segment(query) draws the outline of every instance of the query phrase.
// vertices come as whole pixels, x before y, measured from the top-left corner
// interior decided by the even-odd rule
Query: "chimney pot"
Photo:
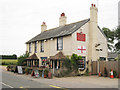
[[[95,7],[96,7],[95,3],[94,6]]]
[[[93,8],[93,4],[91,4],[92,6]]]
[[[45,21],[44,23],[43,21],[42,25],[46,25]]]
[[[41,26],[41,32],[43,32],[47,30],[47,26],[45,22],[43,22]]]
[[[67,20],[66,21],[67,17],[66,18],[65,13],[63,13],[60,15],[59,22],[59,26],[61,26],[65,25]]]
[[[65,13],[62,13],[61,16],[65,16]]]

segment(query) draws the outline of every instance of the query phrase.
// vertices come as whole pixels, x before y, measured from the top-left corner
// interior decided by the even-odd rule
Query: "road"
[[[54,88],[52,87],[47,84],[40,83],[32,80],[31,78],[31,80],[28,78],[24,77],[21,75],[13,74],[15,73],[8,72],[4,70],[2,70],[2,82],[0,82],[2,84],[2,88]]]
[[[25,75],[15,74],[16,73],[6,71],[5,68],[1,68],[4,69],[0,72],[2,72],[2,76],[1,75],[0,73],[0,77],[2,77],[2,79],[2,83],[0,80],[0,84],[2,84],[2,86],[3,90],[4,90],[4,88],[19,88],[23,89],[28,90],[29,87],[30,89],[31,90],[31,88],[41,88],[41,90],[44,88],[46,88],[43,90],[47,90],[49,88],[51,90],[57,89],[62,90],[68,90],[68,87],[71,90],[81,90],[79,89],[82,88],[102,88],[98,90],[104,90],[104,89],[103,88],[108,88],[108,89],[105,89],[106,90],[118,90],[116,89],[110,89],[111,88],[117,88],[117,84],[116,86],[117,81],[116,79],[112,79],[114,80],[107,78],[101,78],[89,77],[91,78],[87,77],[78,77],[74,78],[70,77],[66,78],[57,78],[51,79],[37,78],[33,78],[29,75]],[[95,90],[97,89],[88,89],[90,90]],[[87,89],[81,89],[82,90],[89,90]],[[108,82],[113,82],[111,83],[107,84]],[[15,90],[17,89],[13,89]]]

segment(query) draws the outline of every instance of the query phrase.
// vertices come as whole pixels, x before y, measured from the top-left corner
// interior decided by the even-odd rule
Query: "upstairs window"
[[[58,39],[57,37],[57,50],[63,50],[63,37],[59,37]]]
[[[41,52],[44,52],[44,41],[41,41]]]
[[[37,53],[37,40],[35,43],[35,53]]]
[[[29,46],[29,53],[33,52],[32,51],[32,43],[30,43]]]

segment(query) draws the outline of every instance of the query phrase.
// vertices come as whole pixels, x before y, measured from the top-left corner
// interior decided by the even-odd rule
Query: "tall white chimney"
[[[43,32],[47,30],[47,26],[45,22],[43,22],[41,26],[41,32]]]
[[[65,13],[63,13],[60,15],[59,22],[59,26],[61,26],[65,25],[67,21],[67,16],[66,18]]]
[[[95,47],[98,43],[98,17],[97,12],[98,14],[98,9],[97,9],[95,4],[91,4],[90,11],[90,17],[89,30],[89,38],[88,49],[88,53],[89,67],[89,72],[91,72],[91,61],[96,61],[100,58],[98,58],[99,56],[97,55],[99,55],[96,51],[96,47]]]
[[[98,21],[98,10],[95,4],[91,4],[90,11],[90,21],[96,23],[97,25]]]

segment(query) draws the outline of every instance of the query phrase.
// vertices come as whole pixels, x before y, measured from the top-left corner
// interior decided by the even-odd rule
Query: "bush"
[[[113,71],[113,75],[116,79],[118,76],[118,75],[116,71]]]
[[[26,66],[25,70],[25,74],[29,74],[29,70]]]
[[[85,75],[85,76],[89,76],[89,69],[87,68]]]
[[[46,68],[44,71],[44,75],[48,76],[48,72],[49,72]]]
[[[104,67],[104,77],[107,77],[108,75],[106,67]]]
[[[24,54],[19,57],[18,58],[18,63],[17,64],[21,66],[25,66],[26,65],[25,61],[26,63],[26,58],[30,55],[27,53],[25,54]]]

